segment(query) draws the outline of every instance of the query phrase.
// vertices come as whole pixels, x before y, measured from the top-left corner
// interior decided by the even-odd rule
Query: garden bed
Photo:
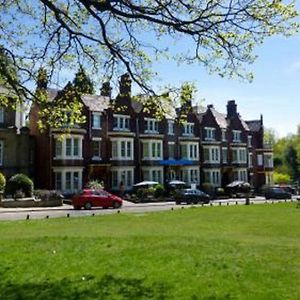
[[[0,203],[0,207],[7,208],[19,208],[38,207],[53,207],[62,206],[63,202],[62,199],[61,199],[41,200],[30,197],[28,198],[13,199],[11,198],[3,199]]]

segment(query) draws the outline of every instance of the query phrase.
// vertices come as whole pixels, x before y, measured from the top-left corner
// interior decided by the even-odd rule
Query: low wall
[[[44,201],[42,200],[31,198],[24,198],[20,199],[16,199],[18,200],[10,199],[3,199],[0,203],[0,207],[9,208],[20,208],[39,207],[53,207],[62,206],[63,202],[62,199],[57,199]]]

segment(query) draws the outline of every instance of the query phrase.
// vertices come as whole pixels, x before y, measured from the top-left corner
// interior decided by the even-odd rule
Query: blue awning
[[[170,159],[168,160],[161,160],[159,161],[160,165],[167,166],[178,166],[193,165],[193,161],[185,159],[176,160],[174,159]]]

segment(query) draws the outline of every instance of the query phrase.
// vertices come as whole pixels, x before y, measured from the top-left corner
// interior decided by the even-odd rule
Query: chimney
[[[129,96],[131,93],[131,85],[132,81],[128,73],[126,73],[121,76],[120,85],[120,94],[123,96]]]
[[[112,89],[110,85],[110,82],[104,82],[102,85],[102,86],[100,90],[100,95],[102,96],[111,97],[111,93]]]
[[[214,108],[213,104],[211,104],[207,105],[208,110],[209,109],[212,108]]]
[[[237,115],[237,105],[235,104],[235,100],[229,100],[227,104],[227,117],[230,118]]]

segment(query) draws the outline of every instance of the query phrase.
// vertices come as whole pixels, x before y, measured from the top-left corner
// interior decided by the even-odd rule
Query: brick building
[[[238,113],[236,104],[234,100],[228,101],[226,114],[219,113],[211,104],[202,113],[192,106],[191,99],[182,107],[173,111],[161,120],[155,119],[155,107],[145,112],[141,104],[132,100],[131,93],[131,80],[126,74],[121,77],[119,94],[115,99],[111,99],[111,89],[108,82],[104,84],[99,95],[82,95],[81,100],[84,108],[83,113],[86,117],[86,123],[79,127],[73,127],[68,135],[61,139],[61,130],[50,130],[46,132],[40,133],[36,125],[39,109],[36,105],[31,108],[30,117],[30,129],[36,140],[36,185],[41,188],[61,190],[65,193],[71,193],[83,187],[89,179],[97,179],[103,181],[106,189],[118,191],[121,181],[124,185],[126,190],[132,189],[134,183],[144,180],[154,180],[163,184],[172,179],[180,179],[189,184],[195,183],[200,186],[204,183],[209,183],[214,186],[224,186],[235,180],[248,181],[258,188],[265,184],[271,184],[273,167],[272,158],[272,150],[263,144],[263,122],[262,117],[258,120],[244,121]],[[49,100],[56,101],[60,95],[57,90],[47,89]],[[184,123],[178,121],[183,109],[187,117]]]

